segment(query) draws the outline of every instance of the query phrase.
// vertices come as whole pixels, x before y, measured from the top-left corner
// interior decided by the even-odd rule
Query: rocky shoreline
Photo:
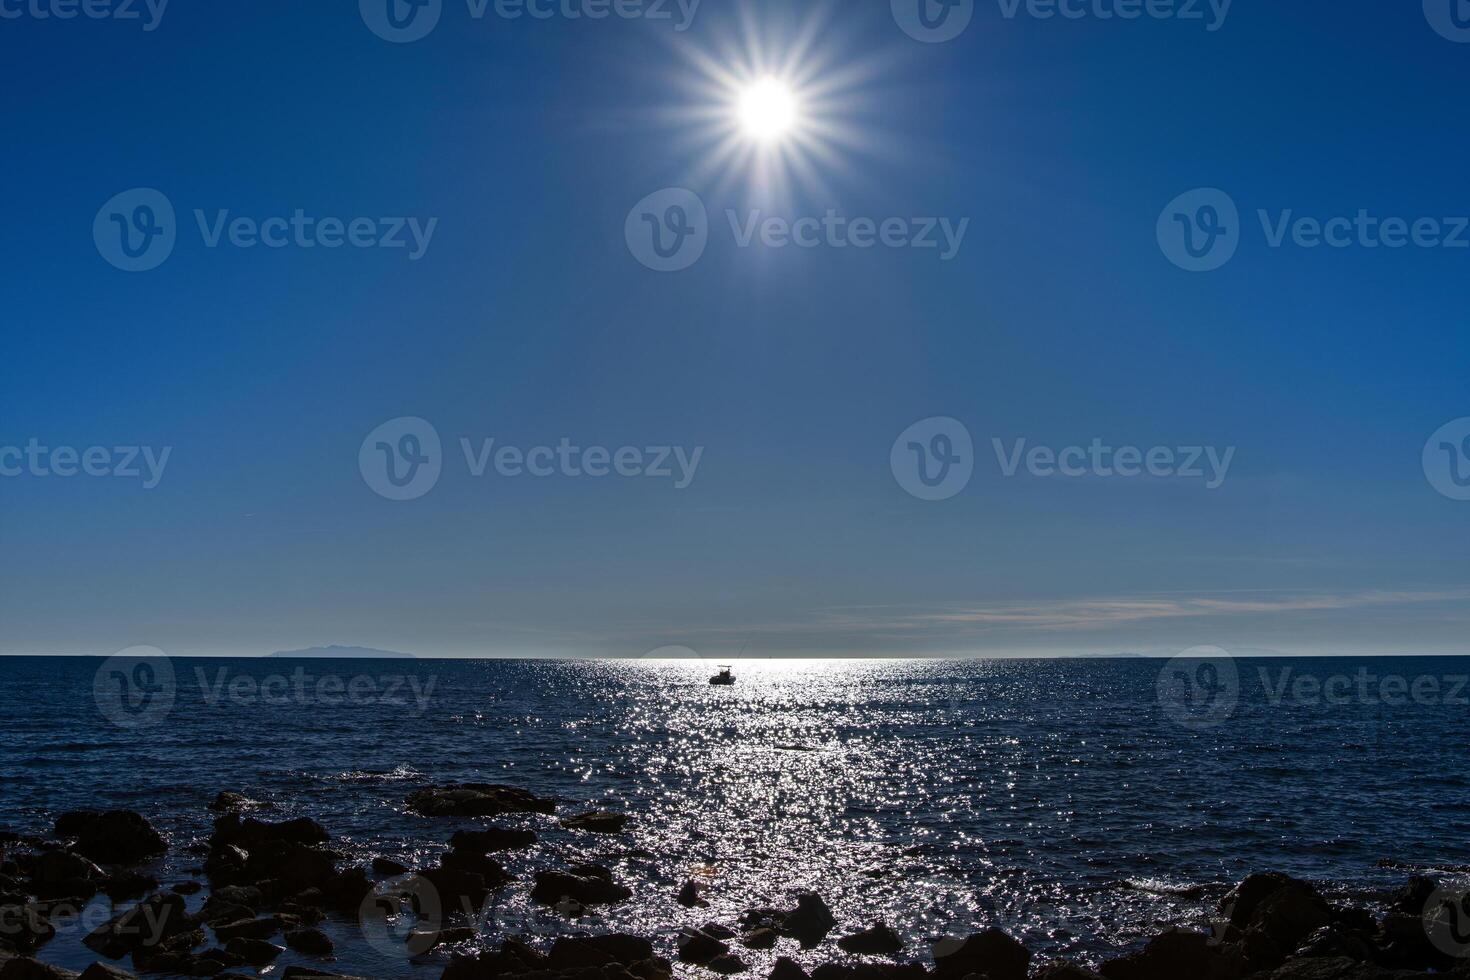
[[[1252,874],[1226,894],[1211,932],[1168,928],[1138,949],[1093,965],[1042,960],[998,927],[917,947],[883,923],[837,936],[838,919],[820,894],[799,892],[787,908],[748,908],[736,921],[707,923],[651,938],[586,929],[577,921],[594,908],[628,902],[635,893],[607,867],[591,864],[537,868],[529,882],[516,879],[495,855],[537,852],[536,831],[484,822],[509,815],[554,817],[561,828],[587,834],[620,835],[629,818],[603,809],[559,815],[559,803],[508,785],[465,783],[427,787],[409,793],[403,804],[411,814],[464,822],[435,862],[417,867],[384,858],[354,865],[319,823],[306,817],[269,822],[252,815],[250,799],[224,791],[212,802],[212,833],[186,850],[200,857],[197,877],[163,890],[141,867],[169,852],[169,844],[144,816],[128,810],[61,813],[46,838],[0,832],[0,980],[116,980],[130,976],[252,978],[267,974],[289,980],[348,976],[333,970],[335,945],[323,924],[350,922],[372,948],[401,963],[448,950],[441,980],[668,980],[673,975],[759,975],[746,961],[756,950],[776,954],[768,980],[1401,980],[1450,976],[1470,978],[1470,901],[1425,877],[1410,878],[1381,911],[1330,903],[1310,884],[1275,872]],[[505,939],[496,948],[481,948],[476,910],[529,883],[529,899],[567,921],[564,935]],[[79,974],[46,963],[47,944],[99,895],[126,907],[85,931],[81,941],[98,959]],[[835,950],[832,961],[809,969],[781,952],[783,942],[805,951]],[[687,880],[676,887],[678,904],[690,910],[708,907],[704,885]],[[317,965],[273,966],[288,949]],[[203,903],[191,911],[189,897],[204,894]]]

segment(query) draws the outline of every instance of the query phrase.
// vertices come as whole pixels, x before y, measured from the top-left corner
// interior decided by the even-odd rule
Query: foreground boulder
[[[480,816],[497,816],[505,814],[526,812],[552,814],[555,809],[555,801],[518,788],[499,784],[463,783],[424,788],[410,793],[406,801],[409,809],[422,815],[434,817],[453,816],[465,817]]]
[[[1259,931],[1283,950],[1293,950],[1315,931],[1331,924],[1331,912],[1327,903],[1310,884],[1283,874],[1271,872],[1251,875],[1234,888],[1221,902],[1221,911],[1232,926],[1244,932]]]
[[[805,946],[813,946],[820,942],[836,924],[835,918],[824,900],[815,893],[800,893],[797,898],[797,908],[781,916],[780,927],[782,934],[795,938]]]
[[[1196,980],[1234,980],[1251,972],[1237,946],[1219,944],[1206,934],[1183,929],[1169,929],[1151,940],[1143,949],[1103,963],[1099,970],[1107,980],[1174,980],[1178,978],[1192,978]]]
[[[56,837],[74,840],[72,850],[88,859],[105,864],[135,864],[163,854],[167,849],[166,841],[140,813],[128,810],[107,811],[72,811],[61,815],[55,822]]]
[[[646,939],[622,934],[557,939],[548,955],[514,940],[505,940],[497,950],[453,957],[443,974],[442,980],[491,980],[506,976],[524,976],[538,980],[670,980],[671,967],[668,961],[653,955],[652,946]]]
[[[993,927],[961,939],[951,938],[941,940],[934,945],[935,976],[944,980],[959,980],[974,974],[989,980],[1026,980],[1031,954],[1025,946],[1002,931]]]
[[[78,974],[26,957],[15,957],[0,961],[0,980],[76,980]]]
[[[115,959],[141,951],[145,952],[162,947],[170,938],[191,932],[196,924],[186,915],[184,898],[176,894],[157,894],[143,901],[93,930],[82,941],[86,947],[104,956]]]

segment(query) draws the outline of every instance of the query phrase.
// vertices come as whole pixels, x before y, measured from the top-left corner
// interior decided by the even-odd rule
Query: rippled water
[[[415,787],[456,779],[507,782],[564,800],[563,812],[596,806],[630,813],[630,830],[614,837],[560,831],[551,817],[506,818],[542,834],[538,847],[506,859],[518,880],[500,896],[487,932],[567,933],[566,921],[527,904],[530,871],[591,859],[611,866],[636,891],[634,900],[579,923],[668,937],[681,925],[735,921],[746,907],[787,905],[797,889],[823,893],[845,929],[885,919],[913,943],[948,932],[999,923],[1040,952],[1096,959],[1167,924],[1198,921],[1228,885],[1253,870],[1281,869],[1363,899],[1404,879],[1408,867],[1470,865],[1469,691],[1454,691],[1454,678],[1470,673],[1469,659],[1239,661],[1240,701],[1230,716],[1203,728],[1179,725],[1156,692],[1161,660],[944,661],[753,661],[736,664],[737,685],[711,688],[705,662],[175,660],[178,694],[165,722],[151,729],[122,729],[102,718],[91,693],[99,660],[0,659],[9,682],[0,688],[0,827],[40,833],[59,810],[87,806],[138,808],[171,838],[161,880],[184,880],[199,860],[185,849],[208,833],[211,797],[226,788],[272,804],[263,817],[317,817],[351,854],[428,861],[467,820],[434,820],[406,813],[403,798]],[[219,680],[293,673],[299,667],[312,676],[408,677],[430,693],[420,714],[407,687],[393,703],[324,704],[287,693],[280,704],[211,694]],[[1392,704],[1375,697],[1270,700],[1283,673],[1356,676],[1362,672],[1437,678],[1437,694]],[[327,926],[340,943],[338,969],[370,976],[437,976],[444,954],[405,964],[381,955],[346,919]],[[94,959],[66,932],[44,950],[46,958],[76,967]],[[683,880],[705,881],[711,908],[688,911],[673,900]],[[832,943],[798,957],[815,964],[837,956]],[[763,976],[765,953],[745,956]]]

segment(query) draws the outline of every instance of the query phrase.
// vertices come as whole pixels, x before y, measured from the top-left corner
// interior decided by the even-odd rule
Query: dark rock
[[[822,898],[814,893],[803,893],[798,895],[796,909],[784,915],[781,926],[782,933],[798,939],[805,946],[815,945],[835,926],[836,921],[831,911]]]
[[[229,813],[215,820],[212,843],[233,845],[249,851],[266,844],[322,845],[328,842],[329,836],[324,827],[312,819],[304,817],[278,822],[263,821],[253,817],[241,818],[238,813]]]
[[[155,877],[130,871],[113,875],[107,879],[103,887],[104,893],[115,901],[142,896],[158,888],[158,882]]]
[[[76,980],[78,974],[26,957],[15,957],[0,962],[0,980]]]
[[[360,980],[362,979],[347,975],[327,972],[303,966],[294,965],[286,967],[281,976],[281,980]]]
[[[497,816],[508,813],[531,812],[549,814],[554,812],[555,802],[518,788],[498,784],[464,783],[425,788],[415,791],[407,797],[408,808],[425,816]]]
[[[444,854],[441,859],[442,868],[472,872],[481,876],[486,886],[492,888],[500,887],[509,882],[510,878],[503,866],[499,862],[483,853],[453,850]]]
[[[115,966],[99,962],[95,962],[80,973],[79,980],[136,980],[135,974]]]
[[[623,830],[628,818],[622,814],[604,810],[600,811],[590,811],[564,818],[559,822],[563,828],[600,833],[616,833]]]
[[[491,888],[503,886],[509,878],[503,874],[500,880],[491,883],[481,874],[448,867],[421,871],[418,876],[426,881],[435,889],[446,908],[460,908],[466,901],[475,908],[483,905]]]
[[[75,839],[73,850],[84,857],[106,864],[133,864],[161,855],[168,849],[166,842],[143,816],[133,811],[115,810],[111,811],[74,811],[61,815],[56,821],[55,830],[58,837]]]
[[[852,967],[851,980],[926,980],[928,973],[921,964],[913,963],[902,964],[866,961],[857,964]]]
[[[788,957],[781,956],[776,959],[768,980],[810,980],[805,970],[797,963]]]
[[[890,928],[885,923],[877,922],[870,928],[838,939],[838,947],[849,953],[868,955],[890,955],[902,949],[904,944],[901,938]]]
[[[536,973],[547,970],[549,966],[549,957],[516,940],[504,940],[498,950],[486,951],[473,955],[454,955],[442,975],[442,980],[485,980],[502,976]]]
[[[716,922],[709,922],[700,927],[700,931],[719,940],[729,940],[735,938],[738,934],[735,930]]]
[[[682,935],[678,941],[678,957],[681,961],[699,964],[706,963],[729,952],[729,948],[726,943],[700,930],[691,930]]]
[[[1429,975],[1396,973],[1374,966],[1355,962],[1349,959],[1314,958],[1289,961],[1269,974],[1269,980],[1422,980],[1430,980]]]
[[[975,973],[987,980],[1025,980],[1032,953],[1020,943],[999,929],[989,928],[980,933],[973,934],[963,939],[951,938],[941,940],[934,945],[935,975],[940,978],[963,978]]]
[[[33,883],[37,885],[47,885],[78,880],[101,879],[105,877],[104,873],[91,861],[77,854],[62,850],[53,850],[37,855],[30,872]]]
[[[1181,929],[1170,929],[1151,939],[1143,949],[1103,963],[1099,970],[1107,980],[1177,980],[1196,977],[1222,980],[1245,975],[1245,966],[1237,951],[1215,943],[1207,934]]]
[[[201,891],[203,887],[202,883],[190,880],[178,883],[172,887],[172,891],[178,894],[185,895],[191,895],[196,894]]]
[[[9,941],[16,951],[23,953],[31,953],[54,937],[55,930],[45,909],[36,905],[16,903],[0,906],[0,935]]]
[[[492,827],[482,829],[456,831],[450,841],[452,849],[471,852],[486,853],[499,851],[523,849],[536,843],[537,837],[534,831]]]
[[[549,968],[556,970],[603,968],[611,964],[630,966],[653,958],[653,946],[648,940],[626,934],[605,934],[603,935],[556,939],[548,956]]]
[[[1062,961],[1048,965],[1036,976],[1035,980],[1105,980],[1102,975],[1069,962]]]
[[[1390,898],[1390,908],[1395,911],[1410,915],[1422,914],[1427,903],[1439,886],[1439,882],[1435,879],[1422,875],[1412,877],[1402,886],[1395,891]]]
[[[774,947],[779,937],[779,933],[773,929],[764,927],[751,930],[742,936],[742,943],[746,948],[755,949],[769,949]]]
[[[252,801],[240,793],[229,791],[220,791],[209,805],[209,809],[218,812],[224,812],[242,809],[250,805]]]
[[[285,952],[285,948],[259,939],[237,937],[229,940],[225,948],[227,952],[242,959],[245,963],[258,967],[273,962],[281,953]]]
[[[678,903],[685,907],[708,907],[708,903],[700,897],[700,886],[690,879],[683,884],[677,898]]]
[[[301,905],[322,907],[338,911],[356,911],[373,890],[373,885],[364,869],[359,867],[351,867],[336,873],[323,885],[318,888],[307,888],[295,894],[294,902]]]
[[[1310,933],[1331,923],[1331,913],[1327,904],[1310,884],[1279,873],[1263,873],[1249,876],[1226,895],[1221,904],[1221,909],[1231,924],[1242,930],[1258,928],[1284,949],[1296,948]]]
[[[598,866],[585,865],[574,868],[569,872],[553,871],[543,871],[535,873],[535,884],[531,894],[532,900],[542,904],[555,904],[564,896],[583,904],[612,904],[627,900],[632,894],[631,890],[615,882],[609,870]]]
[[[371,861],[371,866],[374,873],[383,876],[395,876],[408,874],[411,870],[408,866],[394,860],[383,857],[376,857]]]
[[[851,966],[844,964],[829,963],[818,966],[811,972],[811,980],[853,980],[855,971]]]
[[[141,949],[147,950],[161,945],[171,938],[193,930],[194,925],[186,914],[183,896],[172,894],[160,894],[148,898],[93,930],[82,941],[86,947],[104,956],[116,959]]]
[[[321,930],[314,928],[298,928],[286,932],[284,937],[288,947],[304,954],[316,956],[327,956],[332,954],[334,950],[334,945],[330,938]]]
[[[1360,962],[1371,961],[1377,952],[1367,940],[1359,936],[1330,926],[1326,926],[1313,932],[1293,955],[1300,958],[1323,957],[1331,958],[1344,957]]]
[[[425,926],[411,930],[405,944],[407,948],[419,954],[428,952],[440,946],[466,942],[475,938],[478,932],[468,927],[459,927],[437,928]]]
[[[748,965],[736,955],[729,953],[715,957],[704,964],[709,970],[717,973],[727,975],[748,971]]]
[[[280,924],[273,916],[239,920],[233,922],[214,925],[213,930],[218,940],[225,941],[240,938],[263,940],[275,935],[280,929]]]

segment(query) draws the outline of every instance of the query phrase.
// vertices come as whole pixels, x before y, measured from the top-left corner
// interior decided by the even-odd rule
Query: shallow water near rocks
[[[164,886],[201,877],[188,847],[205,839],[214,815],[206,807],[220,789],[245,793],[263,820],[312,815],[358,863],[380,855],[422,866],[444,849],[452,833],[487,821],[415,816],[403,804],[411,790],[448,781],[504,782],[560,799],[559,815],[602,807],[631,815],[622,834],[561,830],[554,816],[512,815],[495,823],[534,828],[542,839],[533,849],[500,855],[516,880],[478,911],[483,941],[617,929],[651,937],[670,958],[678,928],[713,921],[731,925],[751,906],[790,907],[798,890],[821,892],[840,922],[827,942],[807,952],[785,939],[771,952],[737,950],[761,977],[778,954],[812,965],[841,958],[835,938],[883,919],[924,959],[930,939],[999,924],[1043,956],[1070,955],[1094,962],[1171,924],[1203,923],[1228,885],[1255,870],[1277,869],[1318,882],[1329,895],[1369,900],[1416,869],[1470,865],[1470,711],[1452,679],[1470,674],[1470,658],[1239,660],[1239,704],[1217,723],[1181,725],[1158,697],[1162,660],[928,661],[735,661],[735,686],[709,686],[715,665],[698,661],[177,660],[174,706],[156,728],[122,729],[102,717],[92,695],[100,660],[6,658],[0,708],[0,829],[45,834],[57,812],[83,807],[139,809],[170,839],[170,854],[151,869]],[[592,861],[611,867],[635,897],[572,922],[527,900],[532,871]],[[322,925],[338,946],[331,970],[371,977],[438,977],[448,950],[409,960],[346,917]],[[1433,698],[1280,698],[1282,676],[1355,677],[1361,672],[1442,679]],[[97,958],[79,943],[84,929],[62,927],[41,958],[77,969]],[[373,693],[344,704],[322,702],[321,676],[373,679]],[[674,900],[684,880],[701,882],[709,908],[685,909]],[[307,697],[268,683],[300,669]],[[84,918],[95,926],[111,908],[100,898]],[[287,952],[280,967],[322,961]]]

